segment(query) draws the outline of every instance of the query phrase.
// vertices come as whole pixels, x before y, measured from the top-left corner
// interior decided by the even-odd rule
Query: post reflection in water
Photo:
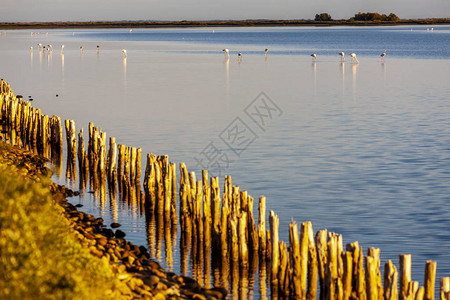
[[[351,65],[352,75],[352,86],[353,96],[353,100],[356,100],[356,96],[357,80],[357,69],[359,65],[357,64],[353,64]]]
[[[381,68],[383,76],[383,79],[385,83],[386,81],[386,64],[383,60],[381,63]]]
[[[314,94],[316,94],[317,90],[317,65],[315,61],[312,62],[313,78],[313,82]]]
[[[127,57],[123,57],[122,62],[123,66],[123,70],[124,82],[126,82],[127,78]]]

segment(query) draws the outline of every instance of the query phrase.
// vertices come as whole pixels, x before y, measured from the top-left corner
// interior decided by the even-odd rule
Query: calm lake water
[[[203,163],[215,176],[231,175],[234,182],[255,198],[266,195],[268,210],[274,210],[280,220],[280,238],[288,243],[288,225],[292,218],[299,223],[311,220],[315,232],[324,228],[343,235],[344,244],[359,241],[365,252],[368,247],[380,247],[382,264],[391,258],[398,267],[398,254],[412,253],[412,278],[422,284],[426,260],[437,260],[437,278],[450,276],[450,59],[450,26],[409,27],[255,28],[145,29],[61,31],[57,30],[40,31],[38,36],[29,31],[8,31],[0,36],[0,74],[18,94],[33,98],[33,105],[47,114],[75,120],[78,130],[92,122],[120,143],[142,148],[144,163],[146,153],[167,154],[172,162],[183,162],[200,176]],[[130,241],[148,247],[146,218],[134,205],[102,203],[91,194],[71,199],[72,204],[83,203],[83,210],[105,219],[105,223],[120,222]],[[168,269],[180,274],[179,245],[175,241],[170,262],[160,251],[156,258]],[[247,135],[238,142],[230,136],[231,128],[247,128]],[[53,44],[53,53],[48,55],[38,51],[37,43]],[[64,176],[55,175],[55,181],[77,187],[77,183],[67,183]],[[259,106],[261,116],[253,115],[255,104],[267,103],[267,108]],[[355,52],[360,64],[351,64],[348,54]],[[225,60],[222,48],[229,48],[231,59]],[[346,52],[346,62],[341,64],[340,51]],[[220,153],[221,161],[211,159],[213,153]],[[122,59],[122,48],[127,50],[127,59]],[[317,53],[317,60],[313,62],[310,53]],[[379,56],[385,49],[387,54],[384,60]],[[62,44],[66,47],[62,56],[59,50]],[[238,62],[237,53],[242,53],[242,62]],[[264,56],[264,48],[269,48],[268,57]],[[255,283],[254,296],[259,293]]]

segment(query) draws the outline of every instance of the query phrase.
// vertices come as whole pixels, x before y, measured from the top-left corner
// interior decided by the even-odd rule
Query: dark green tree
[[[326,13],[322,13],[320,14],[316,14],[315,17],[315,21],[332,21],[332,18],[330,14]]]

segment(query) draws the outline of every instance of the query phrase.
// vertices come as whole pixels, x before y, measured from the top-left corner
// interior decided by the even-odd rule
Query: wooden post
[[[416,299],[416,296],[419,289],[419,282],[415,281],[410,281],[409,283],[408,281],[408,286],[406,294],[406,300],[410,300]]]
[[[248,267],[248,251],[247,230],[247,214],[246,212],[242,212],[239,217],[239,257],[241,266],[246,267]]]
[[[225,200],[227,201],[227,205],[230,210],[231,211],[232,211],[232,207],[231,203],[232,199],[232,181],[231,176],[227,176],[229,175],[225,176],[224,189],[224,202]]]
[[[347,251],[343,253],[344,272],[343,281],[343,299],[348,300],[346,299],[350,299],[352,292],[352,285],[353,265],[353,253],[349,251]]]
[[[320,300],[324,300],[327,299],[328,291],[328,287],[326,284],[326,270],[328,263],[328,258],[327,235],[327,229],[316,232],[315,240],[317,255],[320,290]]]
[[[278,275],[278,287],[279,285],[278,292],[280,297],[288,297],[290,293],[289,284],[289,255],[288,253],[286,244],[284,242],[280,242],[279,245],[279,250],[280,258]]]
[[[434,295],[435,285],[435,280],[437,264],[435,261],[427,261],[425,267],[425,271],[424,286],[425,290],[424,297],[425,300],[433,300],[435,299]]]
[[[190,193],[190,184],[188,171],[185,164],[180,162],[179,166],[180,170],[180,188],[179,192],[180,196],[180,203],[179,212],[180,218],[183,218],[189,214],[188,201],[189,203]]]
[[[258,226],[259,248],[259,253],[262,258],[266,257],[266,250],[267,246],[266,241],[266,230],[265,221],[266,201],[266,197],[264,196],[260,196],[259,199],[259,205]]]
[[[154,165],[155,175],[156,195],[156,201],[155,199],[156,205],[156,211],[158,215],[162,215],[164,211],[164,186],[162,172],[160,165],[156,160],[153,165]]]
[[[415,298],[415,300],[424,300],[425,298],[425,287],[422,286],[421,288],[420,286],[416,293]]]
[[[252,250],[252,253],[257,253],[258,249],[258,242],[259,238],[258,237],[258,233],[254,219],[253,208],[253,204],[254,200],[253,197],[249,196],[248,197],[247,209],[248,213],[247,223],[248,229],[248,234],[249,244]]]
[[[238,222],[237,217],[235,213],[232,213],[231,215],[229,227],[230,229],[230,235],[229,240],[230,238],[231,256],[231,260],[235,262],[239,260],[239,251],[238,236],[238,232],[237,228],[238,226]]]
[[[99,152],[98,150],[99,159],[98,157],[99,163],[99,171],[103,177],[106,171],[106,133],[104,132],[100,132],[99,137]]]
[[[385,265],[384,270],[384,299],[387,300],[397,300],[398,298],[398,291],[397,286],[398,274],[397,269],[390,259],[388,260]]]
[[[300,299],[304,298],[303,290],[302,273],[302,269],[300,253],[301,252],[300,247],[298,228],[297,224],[292,218],[289,228],[290,258],[290,262],[292,270],[292,286],[290,287],[292,294],[293,298]]]
[[[176,222],[177,218],[176,206],[177,204],[177,197],[176,178],[176,164],[174,163],[170,163],[169,166],[169,171],[171,183],[171,218],[173,223]]]
[[[214,177],[212,178],[211,179],[211,189],[213,201],[213,206],[214,206],[212,211],[213,213],[212,220],[213,218],[213,225],[215,238],[217,238],[220,233],[220,201],[221,203],[220,194],[219,179],[218,177]]]
[[[309,239],[309,235],[310,231],[309,228],[312,227],[311,222],[304,222],[301,224],[300,239],[300,277],[300,296],[302,299],[306,299],[307,291],[307,283],[308,269]]]
[[[328,250],[328,263],[326,271],[326,283],[329,288],[329,298],[332,299],[338,298],[338,294],[339,290],[338,285],[338,234],[329,232],[328,235],[328,244],[327,242]]]
[[[450,277],[444,277],[440,279],[440,299],[443,300],[450,300]]]
[[[109,180],[111,181],[115,181],[112,179],[116,177],[116,167],[117,151],[117,147],[114,136],[113,138],[112,136],[110,139],[110,145],[109,152],[110,150],[109,161]]]
[[[203,170],[202,173],[202,184],[203,190],[202,188],[203,198],[203,214],[205,222],[205,226],[210,226],[211,222],[212,222],[211,213],[211,188],[209,184],[208,174],[208,170]]]
[[[129,165],[130,171],[130,178],[129,176],[130,181],[133,185],[135,184],[136,176],[136,162],[137,150],[135,147],[131,147],[130,150],[130,167]]]
[[[366,293],[366,289],[365,272],[363,262],[364,258],[362,250],[357,241],[346,246],[346,250],[351,252],[353,259],[352,292],[352,298],[359,299],[366,299],[367,295]]]
[[[307,287],[307,291],[306,300],[315,300],[317,296],[317,283],[318,275],[317,271],[318,269],[318,265],[316,247],[314,239],[314,234],[312,224],[309,222],[305,222],[305,234],[307,231],[308,239],[308,274]]]
[[[407,296],[409,283],[411,280],[411,255],[409,254],[404,254],[399,256],[400,276],[400,300],[407,300]]]
[[[381,277],[380,268],[380,249],[371,247],[372,248],[368,248],[368,253],[367,255],[372,257],[374,259],[375,269],[375,273],[369,275],[372,280],[372,275],[375,275],[374,279],[376,284],[377,293],[378,297],[383,297],[384,292],[383,289]]]
[[[370,300],[378,300],[379,296],[378,292],[377,273],[376,263],[377,265],[376,258],[375,258],[371,256],[367,256],[366,259],[366,277],[367,299]]]
[[[136,164],[135,173],[136,171],[135,180],[136,184],[140,185],[141,177],[141,165],[142,149],[140,148],[138,148],[136,152]]]
[[[279,253],[279,238],[278,234],[279,220],[276,214],[271,210],[270,212],[269,221],[270,226],[271,246],[271,281],[273,285],[278,285],[277,281],[278,277],[279,265],[280,258]]]

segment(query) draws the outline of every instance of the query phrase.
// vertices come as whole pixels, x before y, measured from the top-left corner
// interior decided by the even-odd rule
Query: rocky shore
[[[78,211],[77,207],[68,202],[67,198],[78,194],[63,186],[51,183],[49,188],[56,203],[63,208],[65,216],[70,223],[74,234],[84,248],[88,249],[91,254],[108,263],[116,278],[122,283],[111,297],[125,299],[225,299],[227,292],[224,288],[207,289],[200,286],[194,279],[166,271],[156,262],[151,259],[146,248],[142,246],[137,246],[124,239],[124,233],[118,229],[107,228],[103,219]],[[0,148],[0,158],[8,164],[15,165],[23,175],[35,181],[40,181],[41,176],[48,176],[49,170],[46,166],[47,159],[17,147],[7,146],[3,144]]]

